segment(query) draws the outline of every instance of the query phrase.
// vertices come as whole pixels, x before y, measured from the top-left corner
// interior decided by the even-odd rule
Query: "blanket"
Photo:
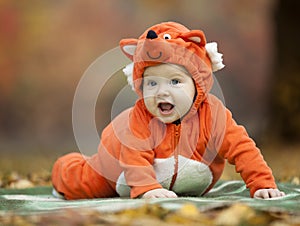
[[[187,203],[195,205],[201,211],[206,211],[211,209],[229,206],[238,203],[243,203],[257,210],[267,211],[282,212],[299,215],[300,211],[300,186],[286,183],[278,183],[279,189],[285,192],[287,196],[280,198],[276,198],[265,200],[254,199],[250,198],[248,190],[243,181],[219,181],[209,193],[202,197],[190,197],[168,198],[151,199],[147,200],[143,199],[116,198],[75,200],[69,201],[57,198],[53,196],[51,187],[37,187],[25,189],[0,189],[0,216],[9,213],[24,215],[30,215],[40,213],[51,213],[65,209],[87,208],[102,212],[116,212],[127,209],[137,208],[146,204],[157,204],[169,210],[177,210]]]

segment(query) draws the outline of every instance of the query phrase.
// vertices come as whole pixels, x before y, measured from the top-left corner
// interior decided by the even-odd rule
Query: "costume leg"
[[[83,156],[79,153],[70,153],[58,159],[55,163],[53,167],[52,174],[52,182],[54,187],[59,193],[63,194],[66,199],[73,199],[96,198],[113,197],[118,196],[115,190],[107,180],[94,170]]]

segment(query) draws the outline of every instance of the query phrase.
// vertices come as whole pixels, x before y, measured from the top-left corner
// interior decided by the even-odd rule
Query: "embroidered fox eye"
[[[171,39],[171,35],[169,34],[165,34],[164,33],[163,38],[167,40],[170,39]]]

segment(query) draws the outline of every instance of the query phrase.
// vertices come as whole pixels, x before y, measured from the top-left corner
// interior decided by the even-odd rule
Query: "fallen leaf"
[[[217,217],[215,220],[215,225],[239,225],[243,222],[246,221],[255,216],[255,211],[250,207],[244,204],[238,203],[233,205],[227,209],[223,210]]]
[[[20,179],[20,180],[10,183],[9,188],[16,189],[21,189],[34,187],[34,184],[28,180],[26,179]]]

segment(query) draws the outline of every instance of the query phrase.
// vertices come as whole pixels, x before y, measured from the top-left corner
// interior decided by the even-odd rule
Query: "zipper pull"
[[[175,125],[175,135],[176,137],[179,136],[179,132],[180,124],[179,125]]]

